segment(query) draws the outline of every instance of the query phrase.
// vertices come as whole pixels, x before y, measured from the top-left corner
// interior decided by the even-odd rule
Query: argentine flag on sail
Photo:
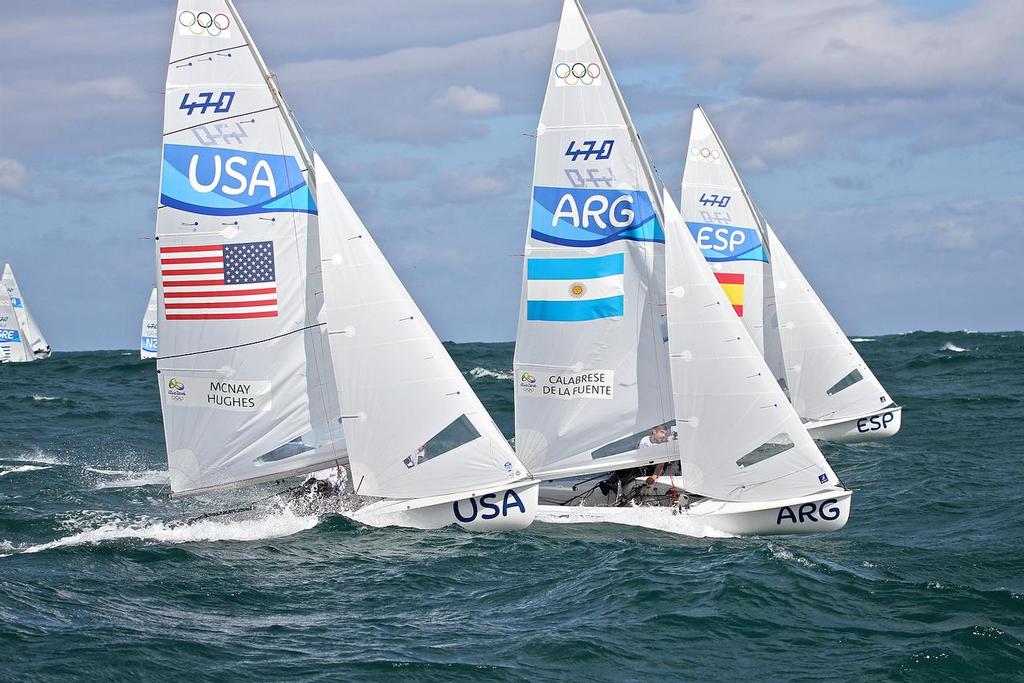
[[[623,316],[624,298],[624,253],[618,253],[605,256],[582,258],[528,258],[527,263],[527,320],[550,321],[582,321]]]

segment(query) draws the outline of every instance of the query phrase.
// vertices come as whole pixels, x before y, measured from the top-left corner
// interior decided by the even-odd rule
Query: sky
[[[848,335],[935,329],[1003,330],[1024,328],[1018,265],[1024,260],[1024,3],[995,0],[792,0],[777,3],[731,0],[583,0],[652,161],[667,186],[677,195],[693,106],[705,106],[756,203]],[[346,194],[442,340],[499,341],[514,339],[532,176],[534,141],[561,8],[561,0],[236,0],[240,12],[306,135],[327,162]],[[49,0],[44,3],[9,3],[0,32],[0,261],[11,262],[34,316],[56,350],[137,347],[141,320],[154,279],[153,237],[159,177],[163,85],[175,12],[173,0]]]

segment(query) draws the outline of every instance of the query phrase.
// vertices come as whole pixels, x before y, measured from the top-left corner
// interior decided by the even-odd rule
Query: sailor
[[[309,474],[298,490],[302,493],[309,493],[323,497],[328,497],[347,493],[347,475],[342,465],[338,464],[334,467],[321,470]]]
[[[600,491],[606,495],[614,491],[620,490],[620,486],[624,488],[627,483],[641,476],[646,476],[645,485],[652,486],[661,475],[678,473],[677,463],[661,463],[661,464],[615,471],[610,477],[599,484]],[[637,449],[641,450],[667,443],[671,437],[677,438],[667,423],[653,426],[650,434],[641,438],[637,445]]]

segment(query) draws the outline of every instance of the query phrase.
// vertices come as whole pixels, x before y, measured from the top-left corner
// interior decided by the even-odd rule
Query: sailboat
[[[24,333],[17,316],[17,310],[11,296],[4,290],[0,288],[0,363],[30,362],[35,359],[27,337]]]
[[[161,192],[157,221],[158,301],[160,348],[158,366],[172,496],[203,494],[234,486],[280,480],[328,466],[351,468],[350,480],[362,505],[351,514],[367,524],[431,528],[457,524],[471,530],[517,528],[530,524],[536,511],[538,483],[511,450],[390,268],[319,157],[311,154],[277,85],[231,0],[178,0],[167,78]]]
[[[812,533],[840,529],[848,519],[852,492],[842,487],[783,393],[754,340],[737,317],[671,199],[657,179],[604,56],[578,0],[565,0],[538,133],[534,182],[515,358],[516,444],[518,456],[534,475],[543,479],[537,521],[578,523],[603,522],[668,528],[673,521],[690,521],[732,534]],[[657,476],[651,485],[640,475],[615,492],[581,489],[580,476],[680,460],[682,474]]]
[[[31,314],[19,287],[10,264],[5,264],[1,282],[9,298],[20,327],[22,334],[26,339],[31,351],[31,356],[28,360],[49,358],[51,354],[51,348]]]
[[[901,410],[878,381],[809,284],[772,229],[757,210],[725,148],[702,107],[694,109],[682,188],[680,207],[690,229],[735,310],[813,437],[822,441],[852,442],[869,441],[893,436],[901,426]]]
[[[158,354],[158,329],[157,292],[156,288],[153,288],[150,296],[145,314],[142,323],[140,343],[140,356],[142,360],[156,358]]]

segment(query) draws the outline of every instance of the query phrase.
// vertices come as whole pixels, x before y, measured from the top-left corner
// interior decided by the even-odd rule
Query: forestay
[[[140,355],[142,359],[156,358],[158,353],[158,322],[157,299],[157,289],[153,288],[149,300],[142,324],[140,343]]]
[[[193,493],[236,483],[270,480],[343,459],[345,455],[324,324],[319,315],[323,305],[319,266],[319,240],[309,156],[273,79],[230,0],[178,0],[166,86],[161,192],[157,223],[158,295],[160,306],[160,356],[158,366],[172,493]]]
[[[25,299],[20,290],[12,269],[9,264],[5,264],[2,279],[2,283],[10,300],[23,335],[35,357],[40,358],[50,357],[50,347],[37,323],[32,316]]]
[[[649,447],[653,428],[671,421],[671,399],[668,375],[664,300],[664,237],[658,186],[605,58],[577,1],[565,0],[537,136],[534,183],[522,285],[522,297],[515,358],[516,451],[536,476],[555,476],[600,471],[675,458],[674,444],[668,442]]]
[[[702,108],[698,106],[694,109],[682,185],[680,210],[692,235],[712,269],[728,300],[782,386],[786,386],[775,305],[775,290],[772,278],[770,247],[766,246],[762,223],[725,148]]]
[[[765,224],[771,251],[781,340],[791,400],[797,413],[806,420],[819,421],[863,416],[891,403],[891,399],[814,291],[769,225]]]
[[[357,494],[393,498],[421,498],[463,492],[487,493],[529,476],[377,246],[322,161],[316,155],[323,277],[330,344],[336,383],[351,464],[353,485]]]
[[[665,195],[669,339],[673,394],[682,464],[682,487],[689,492],[727,501],[767,501],[808,495],[837,485],[836,477],[775,380],[707,263],[668,194]]]
[[[26,362],[35,360],[31,348],[18,320],[17,311],[13,304],[11,296],[5,291],[0,291],[0,362]]]

